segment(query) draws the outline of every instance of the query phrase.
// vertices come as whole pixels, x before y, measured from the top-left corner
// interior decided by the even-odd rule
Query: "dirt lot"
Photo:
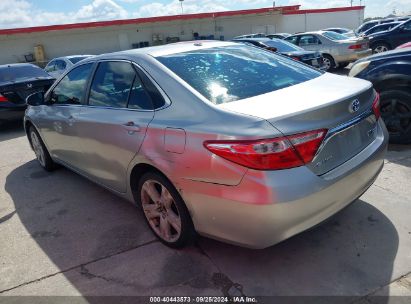
[[[411,295],[411,278],[403,277],[411,272],[411,147],[391,146],[384,169],[377,181],[359,200],[324,224],[265,250],[252,250],[240,248],[201,237],[196,245],[183,250],[171,250],[159,243],[145,224],[142,213],[138,209],[78,175],[63,168],[51,173],[44,172],[36,161],[20,126],[10,126],[0,131],[0,292],[2,296],[20,295],[168,295],[233,295],[244,294],[248,296],[277,295],[341,295],[354,296],[346,301],[374,302],[372,298],[361,298],[371,294],[388,295]]]

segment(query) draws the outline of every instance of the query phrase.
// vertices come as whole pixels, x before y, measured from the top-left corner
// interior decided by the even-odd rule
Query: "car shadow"
[[[392,163],[393,163],[407,167],[411,168],[411,144],[405,145],[398,145],[390,144],[388,148],[387,160]]]
[[[386,216],[368,202],[359,200],[327,222],[277,245],[263,250],[252,250],[230,245],[200,237],[197,248],[215,264],[218,270],[207,279],[224,295],[227,290],[227,284],[220,284],[216,278],[227,278],[232,286],[240,286],[246,295],[252,296],[273,295],[339,295],[362,296],[391,281],[394,260],[398,246],[398,235],[394,226]],[[6,178],[5,188],[15,205],[15,213],[2,218],[2,223],[7,223],[12,217],[17,215],[31,237],[57,268],[64,274],[66,270],[90,260],[97,260],[110,255],[128,250],[154,240],[151,232],[144,221],[142,213],[136,208],[74,173],[62,168],[52,173],[44,172],[35,161],[30,161],[11,171]],[[88,295],[89,283],[66,274],[67,279],[81,294]],[[132,272],[135,268],[134,261],[122,259],[122,268]],[[203,265],[191,263],[189,273],[204,272]],[[189,271],[182,266],[181,272]],[[165,253],[172,255],[172,250]]]
[[[399,240],[398,234],[392,222],[380,211],[369,202],[359,199],[349,206],[323,223],[276,245],[262,250],[255,250],[242,248],[208,239],[201,239],[199,245],[228,277],[242,284],[246,293],[252,296],[270,296],[274,295],[287,296],[350,296],[345,299],[341,299],[343,303],[351,302],[371,293],[380,287],[390,283],[392,279],[393,263],[397,253]],[[313,298],[312,303],[334,302],[339,299],[326,299]],[[378,303],[386,303],[384,299],[380,298]]]

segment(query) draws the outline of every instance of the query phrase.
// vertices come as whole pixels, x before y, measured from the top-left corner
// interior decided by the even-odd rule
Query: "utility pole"
[[[350,0],[351,8],[353,5],[353,0]]]
[[[181,9],[181,14],[183,15],[184,14],[183,3],[184,0],[178,0],[180,1]]]

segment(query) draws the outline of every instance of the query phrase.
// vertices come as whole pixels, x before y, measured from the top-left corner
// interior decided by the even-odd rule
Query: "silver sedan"
[[[387,131],[380,117],[378,95],[367,81],[324,73],[290,59],[258,48],[226,42],[188,42],[109,54],[86,59],[72,68],[44,94],[33,94],[28,99],[29,106],[25,118],[25,126],[29,141],[41,166],[52,171],[57,163],[69,168],[141,207],[147,223],[162,242],[173,247],[183,246],[194,238],[195,233],[243,246],[262,248],[273,245],[323,221],[356,200],[374,181],[382,168],[387,146]]]
[[[350,38],[344,35],[335,32],[327,31],[318,31],[316,32],[308,32],[295,35],[285,38],[285,40],[295,44],[306,50],[313,51],[318,51],[323,53],[324,61],[323,61],[328,70],[338,67],[345,67],[350,63],[367,56],[371,55],[372,51],[369,47],[369,40],[365,37],[352,37]]]

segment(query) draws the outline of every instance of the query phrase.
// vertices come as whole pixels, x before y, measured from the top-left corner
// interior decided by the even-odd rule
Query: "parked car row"
[[[324,66],[323,57],[321,53],[312,51],[307,51],[297,46],[286,41],[274,38],[273,39],[267,38],[241,38],[239,39],[233,39],[234,42],[239,42],[248,44],[281,54],[296,60],[320,69],[326,69]]]
[[[367,56],[371,55],[372,51],[369,47],[369,40],[365,37],[356,37],[348,38],[348,37],[338,33],[330,31],[319,31],[315,32],[310,32],[293,35],[284,39],[306,50],[320,52],[323,54],[324,61],[324,65],[327,71],[339,67],[345,67],[350,63]]]

